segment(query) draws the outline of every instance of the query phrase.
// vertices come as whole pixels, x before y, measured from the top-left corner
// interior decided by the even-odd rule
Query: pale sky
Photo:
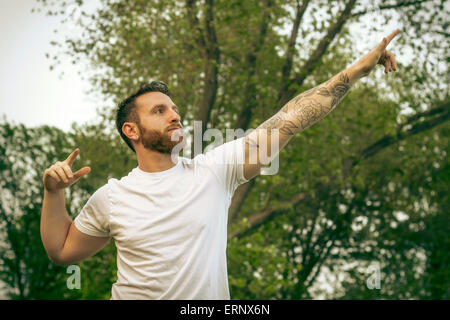
[[[57,49],[50,45],[50,41],[55,40],[64,35],[67,26],[60,23],[61,17],[46,16],[44,11],[31,13],[33,7],[43,7],[36,4],[35,0],[0,0],[0,37],[2,43],[0,53],[0,117],[6,116],[7,120],[16,124],[23,123],[29,127],[33,127],[45,124],[57,127],[65,131],[69,130],[72,122],[79,124],[93,121],[97,116],[96,107],[104,105],[103,101],[97,102],[86,93],[90,86],[87,80],[82,80],[76,71],[83,71],[86,66],[73,65],[67,56],[61,56],[62,63],[50,72],[51,61],[45,57],[45,53],[55,53]],[[60,31],[56,34],[52,31],[58,27]],[[60,80],[59,76],[63,70],[64,74]]]

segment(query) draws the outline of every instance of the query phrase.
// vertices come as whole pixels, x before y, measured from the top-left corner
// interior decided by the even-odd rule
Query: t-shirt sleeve
[[[80,231],[91,236],[104,237],[110,236],[109,221],[109,215],[110,207],[108,193],[108,186],[106,185],[100,188],[91,196],[74,221],[76,228]]]
[[[205,159],[207,164],[213,171],[230,195],[232,195],[237,187],[241,184],[248,182],[248,181],[244,176],[244,137],[227,142],[205,153]]]

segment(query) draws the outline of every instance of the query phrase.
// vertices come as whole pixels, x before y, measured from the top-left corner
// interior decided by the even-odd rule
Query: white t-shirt
[[[226,256],[228,209],[235,189],[241,184],[247,182],[243,174],[244,152],[243,137],[221,145],[205,154],[201,154],[191,159],[179,157],[176,165],[168,170],[152,173],[143,171],[137,167],[120,180],[111,179],[91,196],[74,221],[78,230],[92,236],[110,236],[114,238],[117,251],[117,282],[112,285],[112,299],[230,299],[228,281]]]

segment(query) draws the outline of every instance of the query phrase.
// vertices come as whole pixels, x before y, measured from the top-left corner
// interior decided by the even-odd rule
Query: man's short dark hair
[[[160,81],[153,81],[149,83],[142,83],[137,91],[119,103],[118,106],[116,118],[116,126],[119,133],[122,138],[135,154],[136,152],[131,142],[128,138],[122,131],[122,127],[125,122],[134,122],[140,126],[140,121],[139,116],[137,112],[136,102],[136,98],[146,93],[151,92],[160,92],[165,94],[171,98],[171,94],[167,86],[164,82]]]

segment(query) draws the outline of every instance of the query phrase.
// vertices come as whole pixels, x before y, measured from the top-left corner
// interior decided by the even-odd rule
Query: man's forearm
[[[279,112],[258,127],[260,129],[278,129],[280,137],[289,138],[295,134],[306,129],[323,118],[332,111],[347,93],[354,83],[362,77],[362,73],[354,65],[342,71],[324,83],[300,94],[292,99],[281,108]]]
[[[65,205],[64,188],[53,193],[44,189],[44,197],[42,206],[41,221],[41,237],[45,248],[49,257],[53,260],[57,259],[58,255],[61,251],[64,245],[72,220],[67,213]]]
[[[245,137],[245,149],[246,165],[244,168],[244,174],[247,179],[250,179],[259,173],[259,168],[263,166],[267,166],[295,134],[304,130],[319,121],[332,111],[347,93],[354,83],[362,77],[362,73],[356,64],[339,73],[324,83],[297,96],[284,105],[276,114],[262,124],[255,130]]]
[[[273,159],[285,146],[295,134],[304,130],[322,119],[333,110],[346,94],[356,81],[363,77],[364,73],[359,66],[355,64],[337,74],[327,81],[311,89],[300,94],[292,99],[287,103],[273,116],[263,123],[245,138],[245,152],[248,160],[252,154],[257,163],[262,164],[260,154],[267,154],[269,157],[267,163]],[[246,175],[251,177],[255,174],[257,166]],[[273,136],[273,130],[277,131],[276,136]],[[273,145],[276,141],[277,145]]]

